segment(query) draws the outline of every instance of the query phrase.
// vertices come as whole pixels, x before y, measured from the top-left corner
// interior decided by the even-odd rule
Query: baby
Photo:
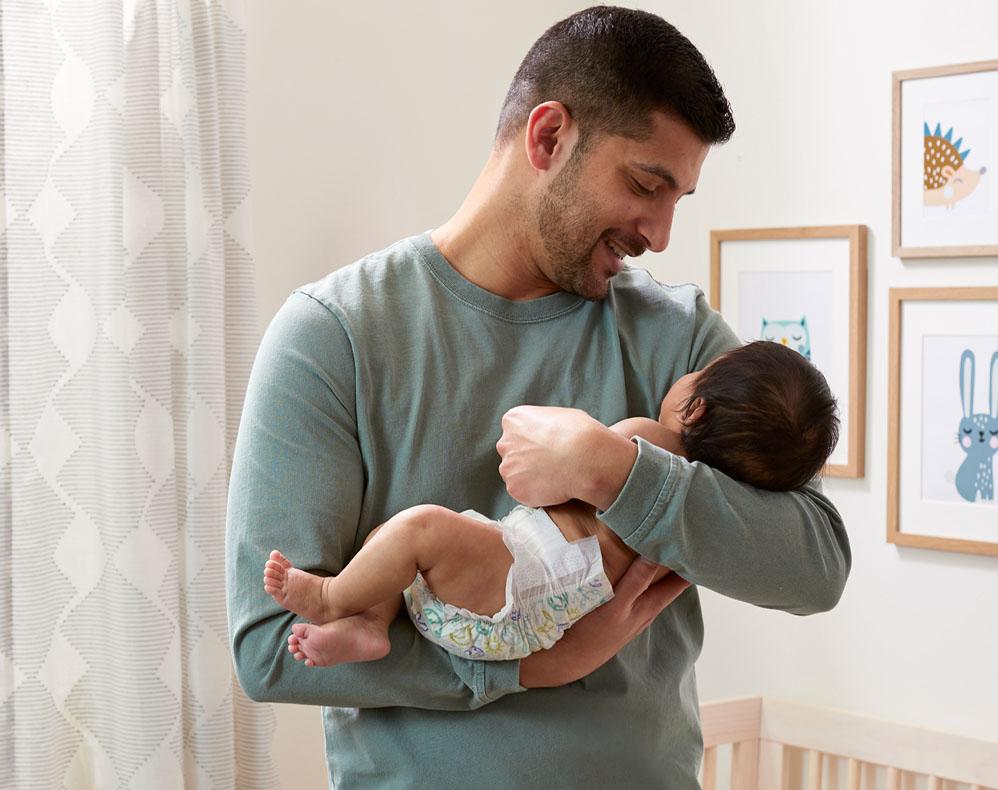
[[[381,659],[389,650],[388,628],[404,598],[411,619],[423,635],[456,655],[485,660],[512,660],[552,646],[575,621],[612,597],[612,589],[636,555],[614,532],[600,522],[593,507],[575,502],[541,509],[518,507],[497,523],[471,510],[460,513],[424,504],[399,513],[371,532],[360,551],[337,576],[322,577],[297,569],[278,551],[272,551],[264,570],[264,588],[279,604],[313,622],[293,624],[288,649],[309,667]],[[679,378],[662,401],[659,420],[628,418],[610,427],[629,438],[638,437],[754,486],[777,492],[800,488],[819,473],[839,438],[836,404],[821,373],[801,355],[777,343],[758,341],[724,354],[702,369]],[[659,578],[671,572],[663,566]]]

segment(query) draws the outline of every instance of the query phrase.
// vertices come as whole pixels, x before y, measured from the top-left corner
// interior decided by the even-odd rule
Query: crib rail
[[[992,790],[998,787],[998,743],[943,733],[839,711],[768,698],[756,697],[703,704],[701,711],[705,750],[701,778],[704,790],[838,790],[842,770],[847,790],[872,790],[883,785],[888,790],[903,790],[916,777],[924,777],[928,790],[950,790],[967,785],[971,790]],[[720,748],[730,746],[730,774],[727,781],[720,781],[718,770]],[[886,772],[884,784],[877,781],[877,771]]]

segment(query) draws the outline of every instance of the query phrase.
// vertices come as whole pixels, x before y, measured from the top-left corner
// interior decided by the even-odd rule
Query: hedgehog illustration
[[[952,137],[953,131],[952,127],[943,135],[941,131],[941,124],[937,123],[934,131],[930,131],[927,121],[924,125],[924,173],[923,182],[925,206],[945,206],[949,209],[973,192],[987,168],[982,166],[978,171],[968,167],[964,163],[971,150],[961,151],[960,146],[963,141],[962,136],[953,144]]]

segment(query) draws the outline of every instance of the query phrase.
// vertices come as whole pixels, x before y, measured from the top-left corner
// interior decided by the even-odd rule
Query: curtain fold
[[[240,1],[133,0],[129,2],[0,0],[0,574],[0,786],[23,788],[248,788],[277,786],[269,755],[273,724],[270,708],[249,703],[235,682],[228,649],[224,592],[224,528],[228,473],[243,394],[256,342],[251,244],[248,229],[249,178],[245,139],[245,28]]]

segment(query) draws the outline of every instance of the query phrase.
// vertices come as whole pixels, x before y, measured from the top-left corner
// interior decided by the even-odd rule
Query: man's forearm
[[[391,652],[379,661],[348,664],[311,669],[294,660],[286,650],[286,639],[293,617],[264,620],[237,632],[233,647],[234,664],[241,684],[249,697],[257,701],[365,708],[402,706],[438,710],[473,710],[518,689],[518,662],[475,662],[451,656],[426,640],[404,619],[395,620],[390,629]]]
[[[728,477],[700,463],[692,463],[640,441],[639,454],[619,497],[598,517],[638,553],[672,569],[691,582],[753,604],[803,614],[825,611],[835,605],[843,590],[850,566],[849,542],[842,520],[834,506],[817,488],[809,487],[793,492],[764,492]]]
[[[574,492],[573,498],[582,500],[602,510],[608,509],[617,498],[626,481],[638,455],[637,447],[628,437],[610,428],[598,424],[589,430],[582,450],[571,485]]]

